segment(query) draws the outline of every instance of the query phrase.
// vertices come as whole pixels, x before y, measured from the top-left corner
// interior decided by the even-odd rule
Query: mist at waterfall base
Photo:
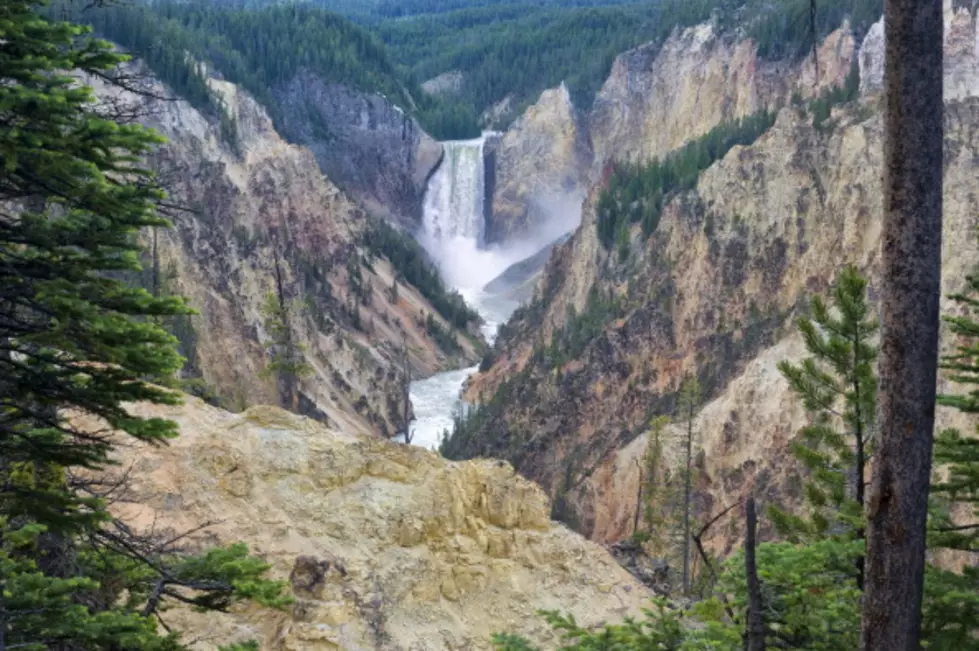
[[[446,285],[456,290],[484,319],[483,334],[491,344],[498,329],[510,316],[519,304],[504,297],[487,293],[483,288],[511,266],[533,255],[562,235],[574,229],[580,221],[580,197],[555,197],[548,205],[546,225],[534,234],[505,246],[484,246],[485,224],[485,176],[483,152],[485,138],[443,143],[445,154],[442,164],[429,181],[424,204],[423,227],[417,239],[436,262]],[[412,421],[413,444],[436,450],[444,433],[452,429],[454,417],[462,407],[461,393],[465,382],[478,368],[474,367],[442,373],[411,384],[410,393],[416,420]]]

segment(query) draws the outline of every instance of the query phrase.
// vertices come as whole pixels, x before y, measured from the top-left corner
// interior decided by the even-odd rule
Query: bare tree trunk
[[[153,226],[152,233],[152,294],[155,298],[160,296],[160,263],[158,249],[158,228]]]
[[[638,484],[636,510],[634,521],[633,533],[638,535],[641,515],[643,508],[642,502],[643,492],[643,468],[641,463],[637,458],[635,461],[637,466],[638,474]]]
[[[403,425],[405,437],[405,443],[410,445],[412,441],[413,437],[410,427],[411,406],[410,397],[411,371],[407,347],[406,334],[403,339],[403,372],[404,376],[403,395]]]
[[[865,452],[866,438],[863,422],[865,416],[861,410],[862,390],[857,369],[860,342],[859,327],[857,332],[852,343],[854,371],[852,383],[855,397],[854,401],[856,422],[855,433],[856,444],[855,465],[855,496],[861,510],[865,512],[865,488],[866,456]],[[856,560],[857,574],[857,586],[860,591],[864,590],[865,579],[866,551],[866,526],[864,521],[864,525],[857,529],[856,534],[858,539],[864,541],[864,550]]]
[[[694,407],[692,399],[688,405],[687,424],[685,481],[684,498],[684,512],[683,531],[684,535],[683,548],[683,570],[682,579],[684,596],[689,594],[691,581],[690,572],[690,560],[691,528],[690,521],[692,482],[692,457],[693,415]]]
[[[865,651],[907,651],[919,649],[927,508],[932,452],[938,345],[942,207],[943,135],[943,0],[886,0],[886,111],[884,209],[882,254],[879,428],[880,444],[877,449],[868,504],[868,542],[861,644]]]
[[[747,622],[744,647],[748,651],[765,651],[766,647],[765,632],[761,586],[758,576],[756,560],[756,538],[757,518],[755,501],[753,497],[748,497],[746,511],[745,567],[746,573],[748,603]]]

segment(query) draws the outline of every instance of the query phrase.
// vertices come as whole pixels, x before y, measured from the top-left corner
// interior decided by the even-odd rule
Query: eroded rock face
[[[464,80],[464,76],[461,70],[452,70],[439,75],[422,83],[421,87],[424,92],[430,95],[449,95],[458,94],[461,90]]]
[[[819,71],[810,57],[800,62],[769,62],[759,58],[754,42],[718,34],[710,23],[678,31],[663,44],[646,44],[618,56],[589,113],[576,112],[564,87],[546,91],[506,133],[499,158],[491,234],[497,242],[516,237],[573,211],[574,218],[581,214],[577,207],[610,162],[640,162],[661,156],[706,133],[720,124],[788,103],[793,94],[809,99],[827,88],[842,84],[851,70],[856,54],[855,41],[847,24],[829,35],[818,48]]]
[[[811,295],[826,292],[840,267],[851,262],[871,277],[870,300],[876,301],[881,220],[882,130],[878,94],[883,72],[883,24],[879,23],[866,35],[858,56],[864,96],[858,104],[836,111],[823,129],[791,108],[780,111],[775,126],[752,146],[736,148],[702,175],[695,191],[678,196],[666,207],[656,233],[644,243],[635,231],[628,261],[620,262],[598,243],[594,205],[601,185],[594,184],[585,203],[581,228],[553,254],[537,289],[537,299],[504,328],[493,368],[472,378],[467,395],[474,400],[505,388],[507,410],[467,440],[468,454],[504,456],[564,503],[567,521],[595,539],[612,542],[632,533],[639,479],[637,465],[646,448],[649,418],[672,413],[683,376],[697,374],[708,400],[694,423],[703,452],[697,489],[697,518],[706,519],[751,492],[765,502],[793,506],[801,503],[801,479],[787,446],[805,420],[805,413],[778,372],[776,362],[805,356],[793,320]],[[644,161],[723,120],[748,112],[790,91],[806,68],[785,79],[766,70],[739,44],[717,39],[705,25],[674,36],[659,55],[643,47],[620,58],[603,94],[611,129],[590,129],[595,155]],[[976,69],[976,19],[969,2],[946,2],[946,81],[947,107],[943,295],[956,292],[979,259],[975,233],[979,206],[973,189],[979,151],[979,73]],[[555,330],[564,327],[570,307],[581,314],[591,290],[617,297],[625,306],[581,351],[556,370],[546,363],[547,345]],[[836,80],[847,72],[856,54],[845,28],[823,43],[820,72]],[[741,536],[737,517],[715,528],[708,547],[727,553]],[[939,423],[974,430],[960,415],[940,408]],[[686,97],[714,97],[723,84],[731,88],[721,101],[684,105]],[[663,440],[682,441],[678,428],[670,426]],[[675,466],[681,451],[668,446],[665,455]],[[957,309],[946,299],[942,311]]]
[[[283,135],[291,141],[308,147],[314,154],[324,174],[372,213],[414,230],[421,222],[422,204],[427,181],[442,157],[442,146],[424,132],[414,119],[380,95],[360,92],[339,84],[327,83],[311,72],[302,72],[276,91],[282,110]]]
[[[570,521],[596,540],[613,541],[630,534],[636,506],[636,463],[645,449],[645,433],[651,416],[671,413],[684,375],[697,374],[709,400],[694,424],[705,455],[698,491],[698,517],[704,519],[751,492],[764,501],[792,504],[800,499],[800,483],[787,446],[806,416],[775,368],[779,359],[800,359],[804,349],[792,334],[799,307],[814,293],[825,293],[841,265],[854,263],[871,277],[870,298],[876,301],[881,219],[882,128],[874,96],[835,115],[829,128],[815,129],[808,118],[784,108],[773,128],[752,146],[736,148],[701,176],[696,191],[679,196],[667,206],[656,233],[646,243],[635,233],[629,261],[620,263],[597,243],[593,210],[586,209],[582,227],[552,258],[537,293],[543,298],[507,329],[500,358],[489,372],[474,379],[470,395],[488,394],[506,380],[511,401],[501,419],[483,432],[478,454],[499,454],[514,460],[520,472],[542,483],[552,496],[565,496]],[[957,291],[978,259],[979,200],[972,189],[979,158],[979,98],[951,102],[947,108],[943,294]],[[545,351],[553,329],[564,326],[568,304],[582,311],[592,286],[618,296],[626,308],[556,373],[530,352],[538,341]],[[711,545],[727,552],[738,539],[738,526],[721,526]],[[663,439],[680,441],[679,431],[671,431]]]
[[[165,290],[186,296],[198,313],[181,337],[194,366],[225,404],[238,408],[253,404],[277,403],[284,398],[274,379],[262,377],[267,362],[263,307],[267,294],[277,292],[276,276],[280,276],[296,342],[302,346],[313,373],[302,381],[298,408],[346,430],[392,435],[402,409],[400,358],[403,339],[407,338],[416,377],[476,359],[471,343],[462,337],[463,360],[450,360],[429,337],[419,319],[435,310],[415,289],[401,285],[396,303],[387,296],[396,274],[384,258],[366,266],[359,238],[367,224],[364,212],[322,174],[310,150],[286,143],[276,132],[265,110],[232,83],[211,79],[212,90],[222,97],[235,120],[233,145],[216,119],[206,116],[184,101],[164,101],[128,94],[92,81],[100,97],[140,108],[145,123],[161,132],[169,140],[150,157],[173,203],[186,208],[172,214],[174,228],[156,233],[156,248]],[[170,95],[161,83],[147,82],[156,96]],[[153,236],[146,234],[151,249]],[[355,284],[362,288],[356,297]]]
[[[850,70],[855,54],[855,42],[847,24],[829,35],[820,46],[818,76],[811,58],[798,63],[767,62],[759,57],[755,44],[750,40],[736,40],[732,35],[719,35],[712,24],[708,23],[677,32],[660,47],[644,45],[618,57],[606,82],[597,96],[589,120],[596,165],[602,166],[609,161],[645,161],[673,150],[690,140],[705,134],[719,124],[788,102],[794,91],[803,97],[816,96],[822,89],[842,84]]]
[[[592,151],[586,127],[573,105],[567,88],[563,84],[558,88],[543,92],[538,102],[529,108],[506,132],[496,150],[496,182],[492,198],[492,214],[487,224],[487,238],[491,243],[536,236],[535,230],[547,223],[566,222],[569,230],[577,224],[589,169],[592,162]]]
[[[175,419],[182,435],[167,447],[140,447],[123,451],[125,464],[133,462],[134,491],[139,503],[118,507],[131,522],[184,529],[205,522],[217,522],[204,533],[204,543],[243,541],[272,564],[274,576],[288,580],[297,602],[286,614],[250,608],[226,616],[168,612],[168,623],[204,640],[195,647],[207,651],[235,640],[256,638],[264,649],[280,651],[375,650],[424,651],[491,649],[490,634],[511,631],[542,641],[551,635],[535,612],[542,608],[571,612],[585,626],[638,613],[651,594],[598,546],[549,520],[549,503],[543,492],[502,461],[449,462],[426,450],[338,432],[277,409],[260,406],[237,416],[190,399],[179,408],[138,407],[137,413]]]

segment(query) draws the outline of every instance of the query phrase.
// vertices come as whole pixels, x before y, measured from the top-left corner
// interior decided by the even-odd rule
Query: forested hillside
[[[525,2],[521,3],[469,2],[466,9],[377,22],[377,28],[396,62],[419,82],[449,71],[462,72],[462,86],[453,99],[461,105],[470,104],[477,115],[504,98],[512,97],[511,109],[496,126],[504,126],[545,89],[566,81],[578,108],[587,110],[619,53],[646,42],[662,43],[676,28],[693,25],[714,18],[720,31],[746,30],[759,44],[759,55],[770,59],[797,58],[812,50],[813,36],[809,0],[787,0],[775,3],[764,0],[661,0],[654,2],[589,3],[602,6],[583,6],[579,3]],[[848,16],[859,38],[882,13],[882,0],[829,0],[817,3],[815,18],[816,36],[822,39]],[[432,0],[427,4],[444,6]]]
[[[588,109],[617,55],[645,42],[662,43],[675,29],[714,18],[720,31],[745,30],[758,41],[761,56],[776,59],[801,57],[812,48],[813,37],[808,0],[660,0],[646,3],[627,0],[541,0],[517,2],[498,0],[380,0],[369,1],[323,0],[297,4],[282,4],[260,0],[236,0],[214,3],[160,1],[147,5],[125,4],[85,11],[80,3],[57,4],[52,12],[94,25],[96,31],[146,59],[154,72],[200,107],[211,102],[200,78],[185,59],[185,52],[214,65],[226,78],[247,88],[279,117],[274,88],[307,68],[327,81],[343,83],[360,90],[378,92],[416,116],[427,131],[439,139],[473,138],[483,127],[504,127],[545,89],[566,82],[579,109]],[[859,37],[881,13],[882,0],[828,0],[817,3],[815,34],[821,38],[848,16]],[[458,91],[429,97],[419,89],[423,81],[451,71],[462,73]],[[480,119],[486,110],[507,99],[509,103],[494,119]]]
[[[66,3],[53,7],[52,12],[91,24],[97,33],[121,45],[146,61],[153,71],[182,95],[194,103],[207,102],[203,80],[186,60],[186,53],[213,66],[228,80],[241,85],[266,105],[275,117],[278,107],[272,89],[277,85],[292,78],[300,68],[307,68],[327,81],[343,83],[357,89],[382,93],[397,104],[408,107],[412,104],[411,92],[389,61],[385,47],[369,32],[336,14],[308,5],[280,5],[257,9],[239,9],[206,4],[164,1],[146,5],[130,3],[87,10],[79,3]]]

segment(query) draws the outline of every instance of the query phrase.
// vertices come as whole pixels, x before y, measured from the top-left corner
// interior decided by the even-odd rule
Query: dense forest
[[[266,105],[274,119],[279,115],[274,89],[290,79],[302,68],[309,69],[328,81],[343,83],[362,90],[382,93],[399,105],[411,106],[410,90],[389,62],[384,45],[369,32],[336,14],[303,4],[279,5],[256,10],[223,8],[205,4],[163,1],[150,5],[120,4],[87,11],[79,3],[67,2],[52,7],[52,13],[91,24],[97,33],[129,50],[146,61],[152,70],[184,97],[198,105],[207,101],[203,82],[186,59],[186,53],[211,65],[227,79],[241,85]]]
[[[616,55],[645,42],[663,43],[675,29],[714,19],[720,31],[744,30],[757,41],[761,56],[773,59],[797,58],[812,50],[813,34],[809,0],[786,0],[774,3],[766,0],[662,0],[655,2],[606,3],[602,6],[555,7],[553,3],[517,3],[471,2],[467,8],[449,12],[424,14],[404,19],[377,21],[376,29],[406,76],[422,81],[448,71],[462,72],[462,88],[451,99],[458,104],[470,104],[474,116],[508,97],[512,97],[511,110],[496,127],[502,127],[547,88],[566,82],[578,107],[587,110],[607,77]],[[882,13],[882,0],[827,0],[816,3],[815,36],[820,39],[850,18],[855,33],[860,37]]]
[[[660,0],[648,3],[631,0],[426,0],[355,2],[348,0],[325,0],[296,4],[271,3],[266,0],[232,0],[210,3],[159,0],[148,4],[125,3],[85,11],[79,2],[57,2],[50,13],[93,25],[98,33],[145,58],[153,71],[198,106],[216,112],[202,79],[185,57],[186,52],[213,65],[225,77],[244,86],[277,116],[275,88],[291,79],[300,68],[309,69],[325,79],[381,93],[417,117],[424,128],[440,140],[474,137],[485,127],[503,128],[545,89],[566,82],[578,107],[587,111],[617,55],[644,42],[663,43],[675,29],[713,19],[721,31],[744,30],[758,42],[761,56],[776,59],[804,56],[812,47],[813,33],[808,0]],[[882,14],[882,0],[825,0],[816,4],[815,35],[820,38],[849,18],[858,37]],[[434,97],[421,92],[420,83],[450,70],[462,73],[460,89]],[[494,119],[480,118],[488,109],[508,98],[510,107]]]

